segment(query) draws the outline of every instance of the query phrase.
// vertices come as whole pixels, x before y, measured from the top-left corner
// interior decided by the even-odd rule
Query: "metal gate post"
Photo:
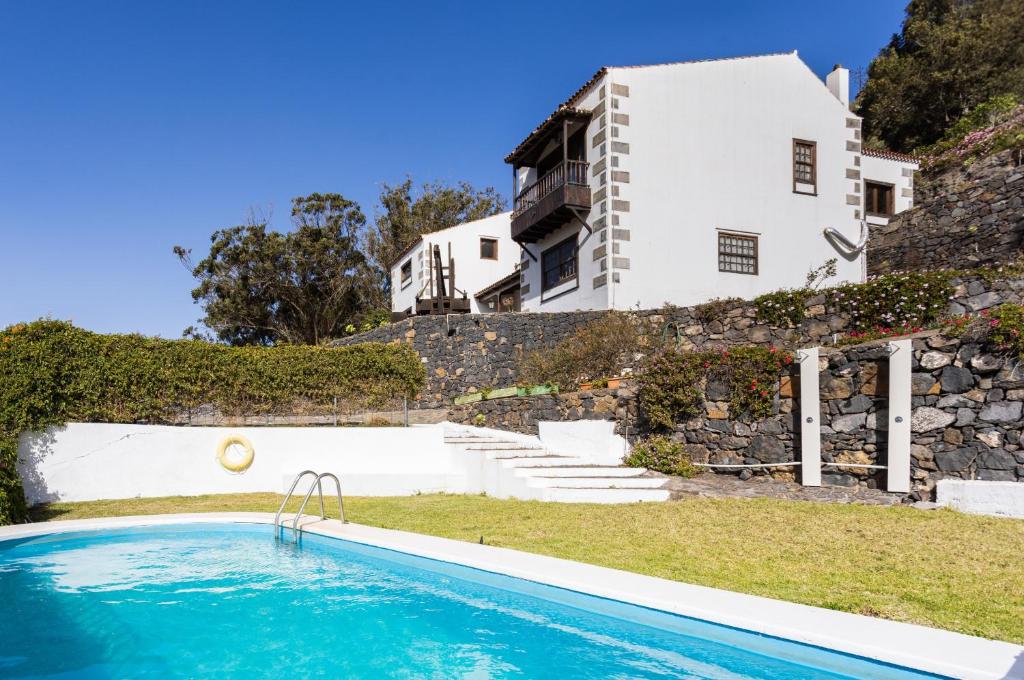
[[[910,339],[889,342],[888,444],[887,461],[887,491],[906,493],[910,491],[911,400],[911,376],[913,349]]]
[[[801,442],[801,483],[805,486],[821,486],[821,442],[820,419],[819,358],[819,347],[797,350],[797,357],[800,368],[800,420]]]

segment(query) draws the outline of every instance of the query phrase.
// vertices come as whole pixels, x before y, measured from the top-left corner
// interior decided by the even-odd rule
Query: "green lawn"
[[[478,496],[430,495],[394,498],[348,497],[346,507],[349,521],[476,542],[567,558],[676,580],[937,627],[1024,644],[1024,521],[978,517],[953,512],[755,499],[695,499],[675,502],[609,506],[507,501]],[[51,504],[34,512],[37,520],[177,512],[232,511],[274,511],[281,498],[275,494],[248,494]]]

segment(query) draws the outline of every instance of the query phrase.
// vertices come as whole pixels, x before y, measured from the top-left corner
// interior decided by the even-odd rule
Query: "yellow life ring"
[[[254,450],[252,445],[246,438],[239,435],[231,435],[223,440],[218,447],[217,458],[222,467],[231,472],[240,473],[244,472],[252,465],[254,458]],[[232,460],[228,455],[228,448],[234,445],[241,445],[244,449],[244,455],[238,460]]]

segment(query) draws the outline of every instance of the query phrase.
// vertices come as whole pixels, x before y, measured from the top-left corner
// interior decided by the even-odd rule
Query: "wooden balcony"
[[[589,163],[584,161],[566,160],[553,168],[518,194],[515,200],[511,225],[512,239],[524,243],[534,243],[551,233],[575,217],[574,211],[589,212],[592,203],[591,192],[588,182]]]

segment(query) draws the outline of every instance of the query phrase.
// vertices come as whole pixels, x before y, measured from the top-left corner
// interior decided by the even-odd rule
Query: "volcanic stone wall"
[[[915,189],[915,207],[896,216],[884,226],[871,228],[867,248],[868,275],[877,275],[898,271],[930,270],[943,268],[966,269],[1010,263],[1020,259],[1024,251],[1024,168],[1021,150],[1006,150],[978,161],[966,169],[956,168],[935,176],[919,179]]]
[[[911,446],[912,499],[931,500],[937,481],[945,477],[1024,482],[1024,452],[1021,439],[1024,428],[1024,365],[1015,359],[991,352],[981,343],[926,332],[913,339]],[[886,488],[885,471],[841,465],[885,465],[887,444],[888,349],[885,340],[855,346],[822,349],[819,367],[822,425],[823,484]],[[684,444],[695,462],[730,465],[798,462],[801,449],[799,375],[795,372],[780,379],[771,417],[755,422],[732,419],[725,397],[726,385],[704,384],[705,405],[700,416],[676,425],[672,437]],[[450,420],[536,434],[538,422],[589,419],[617,420],[619,432],[630,437],[645,435],[642,414],[638,414],[635,388],[628,384],[615,389],[542,396],[495,399],[454,407],[449,414]],[[757,470],[717,470],[747,478],[759,473],[798,479],[798,465]]]
[[[338,341],[339,345],[373,341],[406,343],[419,353],[427,370],[427,386],[411,406],[415,408],[448,408],[456,396],[488,388],[510,387],[516,384],[518,364],[524,352],[550,347],[571,336],[582,327],[601,316],[604,312],[484,314],[414,317]],[[757,323],[755,304],[746,301],[724,302],[709,320],[699,307],[671,307],[633,312],[655,337],[677,338],[683,349],[706,349],[745,345],[774,345],[784,349],[831,344],[834,336],[850,330],[850,318],[832,307],[824,294],[810,297],[805,304],[805,320],[793,329]],[[1005,302],[1021,303],[1024,292],[1024,280],[988,282],[978,276],[953,280],[954,291],[948,312],[955,314],[986,309]]]

